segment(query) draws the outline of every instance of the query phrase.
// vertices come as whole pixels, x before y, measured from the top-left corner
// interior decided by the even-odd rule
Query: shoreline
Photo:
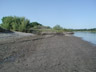
[[[74,36],[75,37],[76,37],[92,45],[92,46],[96,46],[96,44],[93,43],[83,39],[82,37]]]
[[[2,42],[6,43],[8,40],[10,42],[15,41],[21,39],[23,39],[25,36],[25,38],[30,37],[34,37],[32,38],[36,37],[40,37],[39,36],[45,37],[43,36],[45,35],[37,35],[30,33],[17,32],[13,32],[11,33],[0,33],[1,37],[0,35],[0,43],[4,43]],[[71,34],[64,33],[64,36],[72,36],[78,38],[79,38],[84,41],[91,44],[92,46],[96,46],[96,44],[93,43],[89,41],[85,40],[81,37],[75,36]],[[46,34],[45,36],[48,37],[46,36],[51,36],[50,34],[48,35]],[[53,34],[52,36],[56,36]],[[4,36],[4,34],[5,34],[5,35]]]
[[[65,72],[72,72],[74,69],[74,71],[85,72],[85,71],[90,72],[95,72],[96,62],[96,47],[95,47],[90,43],[81,39],[80,37],[72,36],[56,35],[52,36],[48,35],[43,35],[45,36],[28,36],[18,39],[11,41],[9,41],[5,43],[2,42],[2,45],[0,42],[0,71],[3,72],[11,72],[15,71],[26,72],[26,71],[28,72],[32,71],[30,72],[51,72],[49,71],[54,72],[58,71]]]

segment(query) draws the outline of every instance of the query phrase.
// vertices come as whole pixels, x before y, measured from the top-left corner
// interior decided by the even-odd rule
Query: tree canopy
[[[1,27],[8,30],[22,31],[26,31],[27,28],[30,23],[30,21],[24,17],[19,17],[13,16],[15,17],[9,16],[5,17],[4,18],[3,16],[2,21]]]
[[[63,30],[63,28],[59,25],[57,25],[52,28],[55,30]]]

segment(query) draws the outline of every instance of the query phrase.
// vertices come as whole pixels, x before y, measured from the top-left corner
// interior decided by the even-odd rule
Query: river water
[[[80,37],[84,40],[85,40],[94,44],[96,44],[96,32],[75,32],[74,36]]]

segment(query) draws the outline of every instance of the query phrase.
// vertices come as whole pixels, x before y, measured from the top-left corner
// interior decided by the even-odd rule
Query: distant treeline
[[[48,26],[45,26],[37,22],[30,22],[30,20],[25,18],[25,17],[9,16],[6,16],[2,18],[2,23],[0,25],[1,29],[0,27],[0,30],[2,30],[2,28],[6,30],[14,31],[27,32],[32,32],[33,30],[38,31],[54,31],[59,32],[68,31],[68,29],[65,29],[59,25],[57,25],[52,28]]]
[[[96,31],[96,28],[91,28],[93,29],[71,29],[69,30],[76,31],[92,31],[92,32]]]
[[[37,31],[37,32],[44,31],[53,31],[58,32],[71,31],[96,31],[96,28],[90,29],[68,29],[64,28],[59,25],[56,25],[52,28],[48,26],[45,26],[40,23],[36,22],[30,22],[30,20],[25,18],[26,17],[9,16],[6,16],[2,18],[2,23],[0,25],[0,32],[7,31],[5,30],[14,31],[26,32],[30,32]]]
[[[47,26],[44,26],[41,24],[37,22],[30,22],[30,20],[29,20],[24,17],[11,16],[7,16],[2,18],[2,23],[0,25],[1,28],[8,30],[15,31],[26,32],[33,28],[34,29],[47,28],[51,28]]]

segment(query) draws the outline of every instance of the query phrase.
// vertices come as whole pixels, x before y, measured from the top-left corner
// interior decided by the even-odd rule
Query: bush
[[[37,22],[31,22],[30,25],[30,27],[37,28],[43,25]]]
[[[1,27],[8,30],[21,31],[23,32],[27,30],[30,23],[30,21],[24,17],[19,17],[13,16],[15,17],[9,16],[5,17],[4,18],[3,16],[2,21]]]
[[[4,30],[4,28],[3,30],[0,26],[0,32],[3,32]]]
[[[52,28],[55,30],[63,30],[63,28],[59,25],[57,25]]]

